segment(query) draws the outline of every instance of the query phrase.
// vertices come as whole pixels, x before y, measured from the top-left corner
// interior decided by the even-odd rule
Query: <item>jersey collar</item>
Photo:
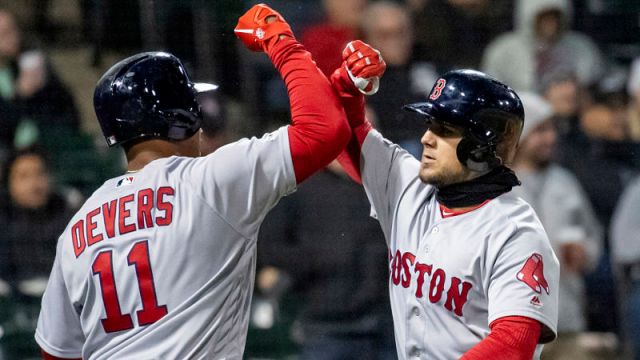
[[[455,216],[464,214],[475,210],[483,206],[492,200],[493,199],[488,199],[477,205],[467,208],[461,210],[457,210],[451,209],[442,204],[439,204],[440,211],[442,218],[447,218]]]

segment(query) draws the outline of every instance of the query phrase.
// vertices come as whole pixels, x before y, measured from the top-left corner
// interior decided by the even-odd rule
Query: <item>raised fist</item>
[[[244,44],[248,48],[253,51],[259,52],[261,51],[268,52],[278,40],[283,37],[294,37],[290,26],[280,14],[265,4],[257,4],[240,17],[234,31],[236,35]]]
[[[386,70],[386,64],[378,50],[359,40],[356,40],[348,43],[342,53],[343,65],[346,69],[349,77],[358,90],[366,95],[370,95],[374,94],[378,91],[380,78]]]

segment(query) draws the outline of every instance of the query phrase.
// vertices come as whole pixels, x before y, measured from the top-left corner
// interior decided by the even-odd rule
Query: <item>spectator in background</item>
[[[15,65],[12,60],[19,51],[20,35],[12,15],[5,10],[0,9],[0,162],[5,159],[13,145],[15,129],[16,129],[19,117],[16,110],[12,104],[15,93]]]
[[[640,236],[640,176],[626,189],[615,211],[612,222],[611,235],[612,261],[620,268],[619,279],[621,294],[625,295],[621,297],[622,315],[625,341],[633,355],[633,360],[640,360]]]
[[[512,0],[405,0],[412,12],[416,36],[414,59],[433,62],[438,68],[442,72],[456,68],[478,68],[486,45],[499,34],[512,29]]]
[[[7,147],[18,146],[27,146],[33,144],[46,133],[48,138],[54,137],[59,133],[65,133],[59,137],[64,138],[70,132],[77,132],[80,128],[80,120],[71,95],[57,77],[41,50],[31,48],[26,45],[13,14],[6,10],[0,8],[0,105],[3,115],[7,113],[9,120],[2,119],[7,122],[2,128],[10,133],[1,135],[7,137],[4,141],[14,141]],[[15,134],[18,138],[12,138],[10,134]]]
[[[80,199],[72,204],[70,193],[63,195],[52,187],[46,160],[44,154],[36,148],[28,148],[12,153],[6,165],[2,183],[3,187],[0,200],[0,327],[4,327],[6,337],[0,343],[0,359],[3,351],[7,359],[37,358],[40,350],[33,340],[41,300],[54,260],[58,236],[64,230],[67,222],[78,207]]]
[[[627,84],[627,91],[631,98],[629,109],[629,130],[631,139],[636,142],[640,142],[640,56],[631,63],[629,78]]]
[[[323,22],[309,27],[302,33],[301,42],[312,55],[317,65],[326,76],[330,76],[335,69],[340,66],[342,62],[341,53],[347,43],[357,37],[357,33],[359,22],[359,17],[367,3],[367,0],[322,0],[324,11],[326,16]]]
[[[12,149],[26,148],[38,143],[50,155],[49,162],[51,172],[57,180],[75,187],[89,195],[101,181],[103,172],[111,174],[111,169],[117,167],[120,172],[121,166],[115,164],[119,159],[100,155],[95,148],[93,138],[81,130],[79,116],[70,93],[56,75],[53,68],[42,51],[29,45],[23,38],[13,14],[0,7],[0,163]]]
[[[570,26],[571,6],[569,0],[518,0],[516,10],[516,29],[497,38],[488,45],[483,55],[482,70],[505,82],[517,90],[536,91],[540,86],[539,82],[546,74],[560,70],[574,72],[580,84],[591,85],[603,75],[605,70],[605,59],[595,43],[586,35],[572,31]]]
[[[603,332],[618,332],[617,311],[614,282],[609,255],[609,244],[608,237],[612,215],[624,188],[638,172],[637,147],[628,141],[627,112],[628,99],[623,88],[610,88],[601,84],[591,89],[590,102],[586,104],[580,115],[580,133],[583,139],[575,144],[575,148],[572,154],[557,154],[560,164],[571,170],[577,177],[588,196],[598,220],[602,224],[605,236],[604,251],[595,270],[586,276],[586,283],[589,303],[588,312],[589,330]]]
[[[424,132],[424,124],[415,120],[412,114],[400,110],[404,104],[411,103],[423,98],[424,94],[429,92],[431,84],[436,81],[438,76],[433,65],[422,62],[411,62],[414,37],[410,14],[407,8],[400,4],[388,1],[378,1],[369,5],[364,11],[361,18],[361,26],[365,41],[380,51],[387,65],[385,73],[385,81],[376,94],[368,97],[367,103],[375,118],[379,119],[379,130],[388,138],[401,146],[417,158],[421,155],[423,147],[416,135]],[[425,84],[429,84],[429,88],[425,88]]]
[[[587,331],[584,274],[594,268],[602,251],[602,230],[594,214],[588,199],[574,175],[563,168],[551,162],[557,134],[553,121],[553,107],[541,97],[534,93],[520,92],[520,97],[524,106],[526,119],[514,165],[514,169],[523,185],[513,189],[514,193],[525,199],[536,211],[548,235],[560,263],[558,338],[544,348],[544,358],[553,360],[577,358],[583,360],[594,359],[593,355],[579,345],[580,334]]]
[[[274,277],[273,273],[284,272],[291,277],[294,293],[300,294],[303,303],[294,326],[298,328],[302,347],[301,360],[380,359],[396,359],[391,312],[387,287],[388,269],[388,251],[379,224],[369,216],[369,205],[362,187],[349,179],[337,162],[333,162],[326,170],[312,177],[292,195],[283,199],[266,218],[261,229],[258,242],[258,262],[260,269],[257,284],[265,283],[262,279],[267,276]],[[262,293],[269,293],[270,289],[262,287]],[[270,280],[268,284],[276,284],[280,281]]]
[[[637,165],[633,153],[633,146],[629,142],[627,112],[628,98],[622,89],[605,89],[596,86],[592,88],[589,102],[584,107],[579,116],[579,127],[575,137],[583,137],[573,144],[574,150],[570,153],[558,153],[557,159],[561,164],[574,172],[590,197],[599,221],[608,229],[611,215],[621,191],[633,176]]]
[[[552,108],[557,127],[560,133],[566,133],[576,126],[578,122],[578,117],[581,107],[581,87],[574,73],[570,71],[558,71],[547,73],[540,81],[540,93]]]
[[[17,152],[10,157],[7,163],[5,173],[5,181],[7,192],[0,203],[0,216],[6,225],[0,232],[0,243],[6,246],[5,251],[8,257],[4,275],[9,283],[20,293],[39,297],[43,291],[55,257],[57,239],[77,207],[72,205],[68,199],[53,189],[44,154],[35,148],[28,148]]]
[[[580,116],[582,108],[589,102],[586,95],[586,91],[581,87],[576,77],[572,72],[559,70],[546,74],[540,81],[540,92],[546,102],[552,107],[553,117],[553,122],[555,126],[557,137],[554,154],[554,160],[559,160],[562,164],[573,159],[583,156],[583,152],[588,147],[589,140],[580,127]]]

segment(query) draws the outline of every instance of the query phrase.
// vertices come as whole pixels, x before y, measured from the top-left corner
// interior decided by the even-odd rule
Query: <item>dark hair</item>
[[[604,77],[599,81],[588,88],[591,98],[592,104],[601,105],[611,108],[619,108],[626,107],[631,99],[626,88],[626,82],[628,77],[628,73],[623,71],[617,70],[619,71],[613,71],[608,76]]]
[[[44,165],[46,170],[48,170],[48,158],[43,149],[38,145],[33,145],[28,147],[20,149],[15,150],[10,153],[2,169],[2,186],[8,187],[10,171],[17,160],[25,156],[36,156],[42,159]]]
[[[574,70],[564,66],[559,67],[545,73],[540,77],[537,90],[541,93],[545,93],[551,87],[558,84],[566,82],[572,82],[579,86],[579,81],[577,75]]]

